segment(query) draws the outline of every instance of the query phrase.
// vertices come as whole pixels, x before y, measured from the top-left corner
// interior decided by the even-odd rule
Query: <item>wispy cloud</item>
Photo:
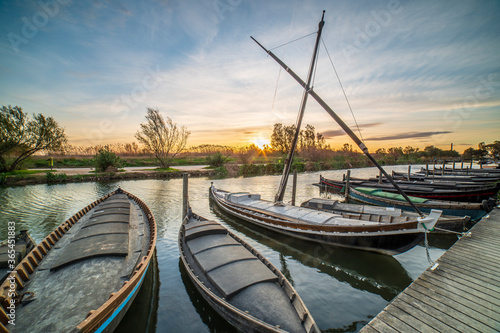
[[[454,132],[446,131],[438,131],[436,132],[417,132],[401,133],[392,135],[366,138],[368,139],[365,140],[372,141],[397,140],[415,138],[423,138],[430,137],[436,135],[447,134],[452,133]]]

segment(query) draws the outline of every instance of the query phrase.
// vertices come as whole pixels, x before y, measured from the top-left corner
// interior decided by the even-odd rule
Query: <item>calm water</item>
[[[215,180],[204,178],[190,178],[189,183],[189,193],[191,206],[196,213],[210,219],[216,220],[247,241],[265,256],[287,276],[301,296],[321,329],[332,332],[357,331],[384,308],[390,300],[405,288],[429,266],[423,244],[405,253],[393,257],[360,251],[328,247],[289,238],[263,230],[247,226],[244,222],[228,217],[209,204],[208,189],[212,180],[218,188],[233,191],[247,191],[260,193],[264,199],[273,200],[280,176],[261,176],[257,177]],[[157,259],[139,296],[118,331],[124,332],[227,332],[232,330],[204,301],[191,284],[180,265],[177,238],[181,221],[182,179],[168,180],[143,180],[106,183],[85,183],[58,185],[40,185],[12,188],[0,188],[0,239],[6,239],[6,222],[14,220],[18,229],[29,229],[36,241],[40,241],[57,226],[89,203],[114,190],[119,186],[141,198],[152,210],[158,224]],[[311,184],[319,181],[320,173],[326,177],[340,179],[345,170],[298,174],[298,204],[312,197],[320,196],[319,189]],[[434,261],[455,241],[456,237],[431,238],[430,256]],[[356,177],[366,177],[378,174],[375,168],[352,169],[352,175]],[[385,170],[407,171],[407,166],[395,166]],[[285,199],[290,200],[289,190]],[[340,199],[335,194],[329,196]]]

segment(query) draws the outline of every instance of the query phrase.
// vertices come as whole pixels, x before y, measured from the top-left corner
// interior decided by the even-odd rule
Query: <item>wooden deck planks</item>
[[[378,315],[369,322],[360,332],[456,332],[500,332],[500,209],[496,208],[472,228],[470,237],[463,237],[458,241],[435,262],[439,264],[435,271],[427,270],[404,291],[399,295]]]

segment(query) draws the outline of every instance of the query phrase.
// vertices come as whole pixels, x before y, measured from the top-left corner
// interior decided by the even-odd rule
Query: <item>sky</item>
[[[268,143],[274,123],[295,124],[303,90],[279,65],[251,40],[250,35],[271,50],[305,81],[322,12],[326,11],[320,51],[314,78],[314,89],[343,120],[360,136],[371,151],[384,147],[425,147],[431,145],[447,150],[453,142],[455,150],[461,151],[480,142],[490,143],[500,138],[500,1],[408,1],[400,0],[346,1],[199,0],[115,1],[80,1],[64,0],[8,1],[0,0],[0,100],[2,105],[20,105],[28,114],[39,113],[52,117],[64,128],[71,145],[87,146],[112,143],[132,143],[148,108],[158,108],[162,114],[190,131],[188,146],[211,144],[238,146]],[[334,120],[310,97],[302,124],[312,124],[335,149],[350,141]]]

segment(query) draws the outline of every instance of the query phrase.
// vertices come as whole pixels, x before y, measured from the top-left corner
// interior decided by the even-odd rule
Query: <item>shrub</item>
[[[67,181],[67,175],[63,173],[57,174],[52,173],[50,172],[46,172],[46,180],[48,183],[65,182]]]
[[[5,173],[0,173],[0,185],[4,185],[6,183],[6,179],[7,177]]]
[[[117,155],[106,148],[102,149],[101,148],[95,156],[94,155],[93,163],[96,170],[96,171],[100,172],[104,172],[107,168],[111,166],[112,167],[119,168],[121,164],[121,160],[120,159]]]
[[[206,157],[206,162],[212,167],[218,168],[223,166],[228,160],[228,157],[223,155],[219,152],[215,153]]]

